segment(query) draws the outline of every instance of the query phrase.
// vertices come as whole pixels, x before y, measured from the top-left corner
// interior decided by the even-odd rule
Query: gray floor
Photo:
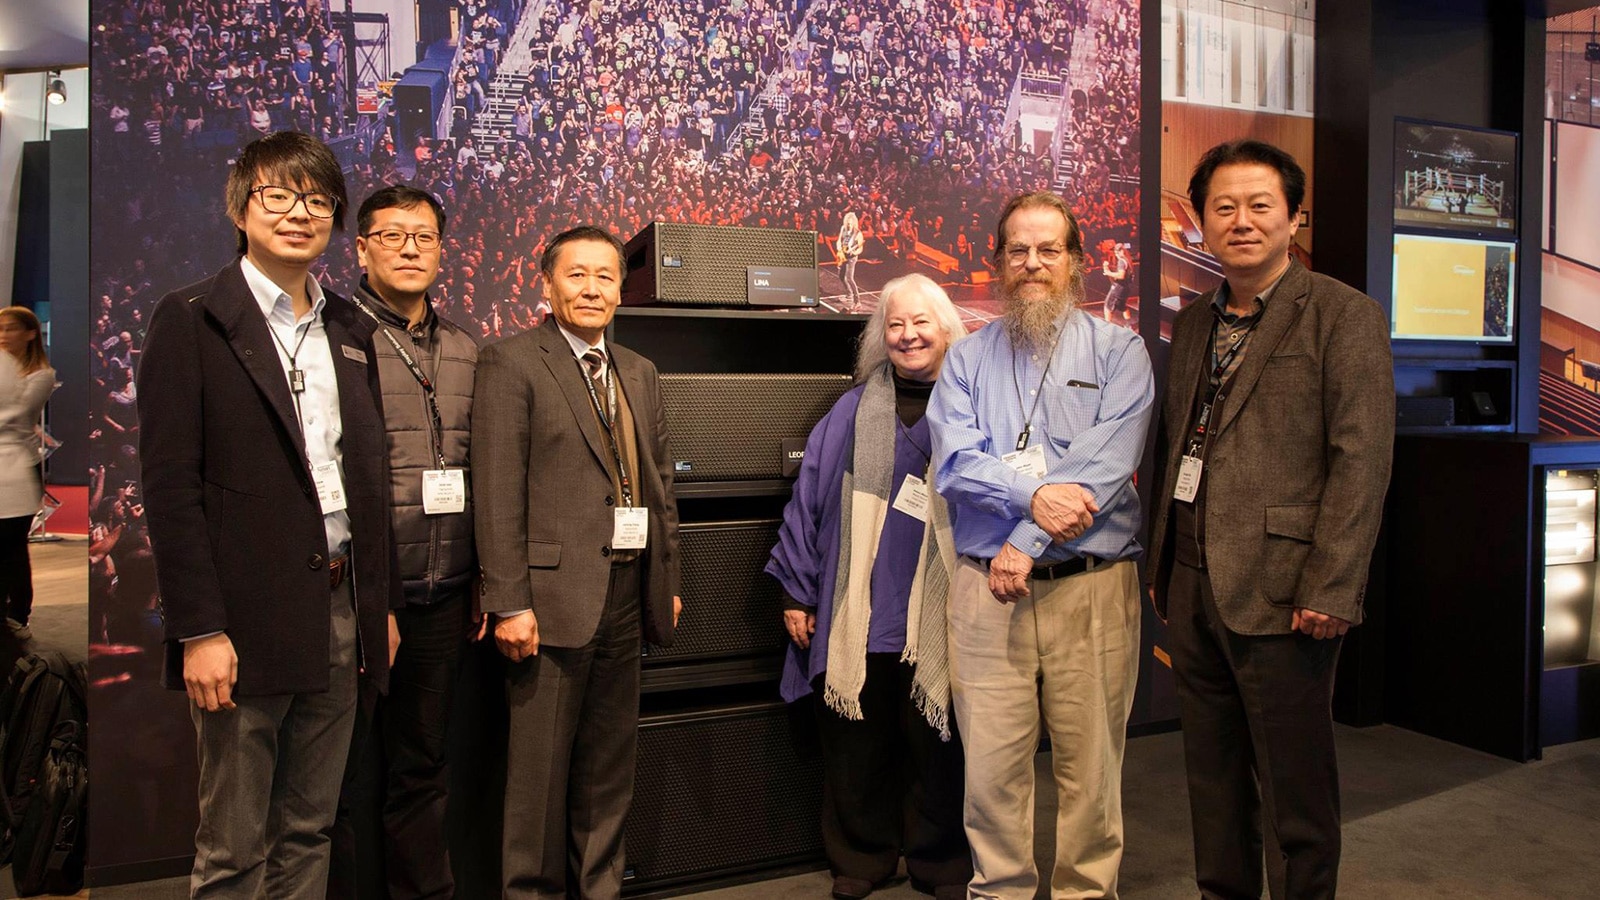
[[[1600,740],[1549,748],[1541,762],[1520,765],[1389,726],[1338,730],[1346,831],[1340,894],[1361,900],[1431,900],[1435,898],[1600,898]],[[1190,828],[1178,733],[1139,738],[1129,743],[1124,775],[1127,849],[1122,870],[1122,896],[1131,900],[1192,897]],[[86,544],[80,541],[33,547],[36,591],[33,647],[61,649],[79,660],[86,654]],[[816,900],[828,896],[829,876],[820,871],[697,894],[709,900]],[[93,889],[100,900],[179,900],[187,895],[185,878]],[[1054,794],[1041,756],[1037,843],[1047,853],[1053,841]],[[922,897],[902,881],[876,894],[886,899]],[[13,896],[9,868],[0,871],[0,897]]]
[[[1431,900],[1435,898],[1595,898],[1600,890],[1600,740],[1549,748],[1542,762],[1520,765],[1388,726],[1339,730],[1345,821],[1345,848],[1340,895],[1363,900]],[[1190,878],[1190,830],[1179,734],[1165,734],[1130,741],[1124,775],[1127,849],[1122,872],[1122,896],[1131,900],[1195,897]],[[707,900],[816,900],[828,896],[829,878],[823,871],[700,893]],[[101,900],[177,900],[186,896],[183,878],[93,890]],[[1049,848],[1053,799],[1048,788],[1041,792],[1039,845]],[[903,882],[874,894],[886,899],[923,897]]]

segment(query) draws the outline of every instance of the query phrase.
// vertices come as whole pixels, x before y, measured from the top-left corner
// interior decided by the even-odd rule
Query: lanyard
[[[1217,362],[1208,380],[1208,395],[1197,416],[1194,432],[1191,436],[1187,456],[1199,457],[1203,448],[1210,418],[1214,410],[1214,399],[1220,390],[1223,377],[1236,357],[1242,350],[1248,338],[1260,321],[1260,315],[1243,330],[1232,335],[1230,348]],[[1218,321],[1214,319],[1210,343],[1211,351],[1214,356]]]
[[[1024,425],[1018,436],[1015,449],[1019,452],[1026,449],[1031,433],[1032,422],[1043,394],[1045,382],[1054,359],[1055,352],[1062,335],[1067,328],[1064,322],[1052,342],[1046,364],[1040,378],[1038,389],[1034,393],[1034,400],[1031,408],[1027,410]],[[1020,391],[1020,379],[1016,371],[1017,352],[1013,343],[1012,354],[1013,382],[1020,410],[1024,404]]]
[[[582,360],[574,357],[591,399],[595,411],[606,433],[607,442],[617,467],[624,507],[634,507],[631,483],[614,427],[617,415],[617,396],[615,382],[612,376],[612,367],[608,362],[603,370],[608,403],[603,406],[593,380],[588,374],[586,367]]]
[[[443,451],[442,436],[442,419],[435,397],[436,389],[413,356],[394,335],[391,330],[360,297],[352,295],[352,300],[357,307],[379,325],[380,330],[412,375],[423,389],[425,400],[433,426],[432,439],[434,455],[439,469],[447,468]]]
[[[309,460],[309,438],[305,433],[305,426],[301,407],[300,398],[306,389],[305,371],[297,368],[297,357],[315,320],[314,316],[307,320],[303,332],[296,323],[294,329],[299,335],[292,352],[278,336],[275,326],[269,319],[267,323],[272,338],[289,361],[289,369],[287,374],[297,421],[302,433],[306,448],[307,459]]]

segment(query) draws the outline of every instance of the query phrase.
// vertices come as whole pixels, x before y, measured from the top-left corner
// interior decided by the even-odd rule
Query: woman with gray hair
[[[962,821],[963,757],[952,714],[946,647],[946,598],[954,557],[945,505],[928,484],[931,444],[924,410],[948,348],[967,333],[945,291],[924,275],[912,274],[889,281],[860,338],[855,375],[857,382],[813,429],[767,570],[783,586],[785,626],[791,638],[780,690],[789,703],[820,691],[816,709],[824,763],[822,831],[836,898],[863,898],[894,875],[903,854],[913,887],[939,897],[963,897],[973,869]]]

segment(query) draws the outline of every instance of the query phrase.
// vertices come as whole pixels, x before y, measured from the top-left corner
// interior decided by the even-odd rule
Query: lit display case
[[[1408,728],[1518,760],[1538,759],[1544,746],[1600,736],[1600,564],[1596,551],[1600,490],[1600,439],[1482,434],[1474,437],[1403,436],[1398,440],[1388,506],[1387,608],[1378,617],[1385,625],[1385,719]]]

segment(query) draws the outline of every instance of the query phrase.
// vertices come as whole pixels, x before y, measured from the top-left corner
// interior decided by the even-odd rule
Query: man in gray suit
[[[1263,819],[1283,859],[1274,897],[1333,898],[1340,850],[1339,796],[1330,704],[1341,637],[1362,620],[1365,579],[1389,478],[1394,430],[1394,385],[1386,316],[1376,302],[1353,288],[1305,269],[1287,255],[1305,191],[1305,173],[1287,152],[1258,141],[1240,140],[1208,150],[1196,167],[1188,189],[1208,246],[1221,265],[1226,282],[1183,309],[1174,323],[1167,391],[1157,441],[1156,497],[1150,572],[1158,612],[1169,620],[1168,641],[1179,694],[1199,890],[1205,898],[1256,898],[1262,893]]]
[[[486,347],[479,358],[472,425],[472,477],[479,556],[484,576],[483,611],[495,614],[494,639],[507,659],[510,721],[502,876],[505,898],[578,896],[612,898],[621,894],[623,825],[633,793],[642,641],[670,645],[678,613],[677,513],[657,371],[647,359],[604,339],[620,299],[624,247],[600,227],[578,226],[554,237],[541,261],[543,296],[553,313],[541,327]]]

